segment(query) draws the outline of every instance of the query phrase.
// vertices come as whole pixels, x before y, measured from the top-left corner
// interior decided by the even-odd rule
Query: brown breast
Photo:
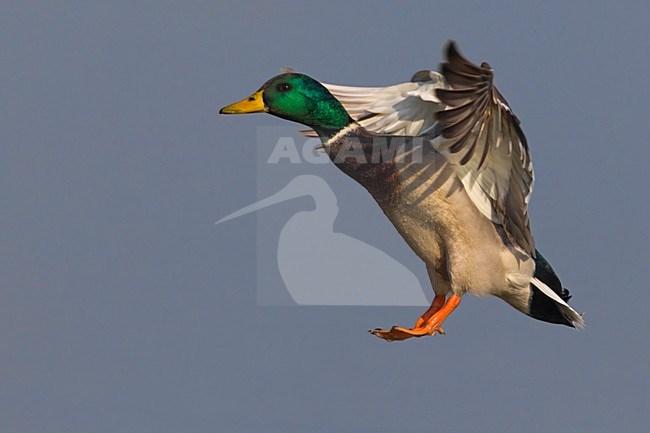
[[[330,158],[336,166],[367,189],[382,208],[395,207],[399,203],[401,190],[399,177],[395,161],[396,157],[410,142],[409,138],[401,137],[375,136],[363,130],[363,135],[359,136],[359,129],[330,142],[328,150]]]

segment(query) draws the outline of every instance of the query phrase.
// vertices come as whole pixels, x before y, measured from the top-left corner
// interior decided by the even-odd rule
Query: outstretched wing
[[[418,71],[413,77],[411,81],[385,87],[362,87],[346,86],[322,83],[342,104],[352,118],[367,130],[378,134],[415,136],[431,130],[436,122],[435,113],[445,108],[435,96],[435,89],[446,87],[443,77],[437,71]],[[304,131],[305,135],[316,135],[311,131]]]
[[[432,141],[435,149],[446,157],[453,166],[473,202],[483,214],[504,228],[507,236],[513,245],[522,249],[531,256],[535,256],[535,247],[528,216],[528,203],[534,182],[534,173],[526,139],[519,122],[505,99],[493,84],[493,71],[487,62],[477,66],[461,56],[454,42],[449,41],[446,51],[447,61],[442,64],[442,73],[450,88],[436,90],[437,98],[447,106],[447,110],[438,112],[436,116],[442,127],[442,133]]]

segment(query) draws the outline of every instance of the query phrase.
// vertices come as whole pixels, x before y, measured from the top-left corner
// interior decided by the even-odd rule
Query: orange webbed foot
[[[426,335],[445,334],[441,326],[445,319],[453,312],[460,302],[460,297],[452,294],[445,303],[443,295],[436,296],[432,305],[418,320],[414,328],[406,328],[398,326],[394,326],[389,330],[380,329],[370,330],[369,333],[387,341],[402,341],[411,338],[418,338]],[[440,306],[443,302],[445,304]]]
[[[431,330],[426,327],[405,328],[398,326],[393,326],[390,330],[386,330],[378,328],[368,331],[373,335],[390,342],[395,341],[402,341],[411,338],[417,338],[428,335],[434,335],[437,333],[444,335],[445,333],[443,329],[439,327]]]

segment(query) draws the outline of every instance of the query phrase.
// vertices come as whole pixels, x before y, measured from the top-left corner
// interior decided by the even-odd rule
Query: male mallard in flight
[[[519,122],[504,98],[493,84],[493,71],[487,63],[476,66],[461,56],[454,43],[450,41],[446,50],[447,61],[442,64],[442,75],[429,71],[418,71],[411,82],[383,88],[358,88],[322,84],[303,74],[284,73],[269,80],[250,97],[221,109],[219,113],[232,114],[264,112],[309,126],[320,137],[324,149],[336,166],[367,189],[408,244],[425,263],[435,295],[432,305],[417,321],[413,328],[394,326],[389,330],[375,329],[370,333],[389,341],[444,333],[441,324],[458,306],[464,293],[497,296],[528,316],[544,321],[575,327],[584,327],[583,318],[566,303],[570,296],[547,261],[536,249],[528,218],[528,201],[533,187],[534,175],[527,143]]]

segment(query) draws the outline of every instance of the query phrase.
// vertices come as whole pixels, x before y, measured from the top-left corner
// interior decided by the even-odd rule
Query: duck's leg
[[[424,322],[413,328],[405,328],[397,326],[393,326],[390,330],[377,329],[369,331],[371,334],[388,341],[400,341],[415,337],[421,337],[427,335],[434,335],[436,333],[444,334],[444,330],[440,327],[444,321],[457,307],[460,303],[461,298],[459,296],[452,294],[440,309],[426,317],[430,310],[434,309],[434,305],[439,296],[436,296],[430,309],[425,312],[421,318]]]
[[[446,297],[445,293],[440,295],[435,295],[434,299],[431,305],[427,311],[421,315],[416,322],[415,328],[421,327],[431,316],[442,308],[445,303]]]
[[[445,273],[438,270],[433,266],[427,265],[426,267],[430,282],[432,286],[435,296],[431,306],[417,321],[415,325],[415,328],[421,327],[425,322],[445,304],[446,296],[451,290],[449,278]]]

